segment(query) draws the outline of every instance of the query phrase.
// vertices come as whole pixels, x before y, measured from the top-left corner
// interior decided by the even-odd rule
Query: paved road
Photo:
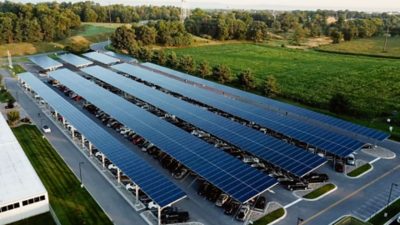
[[[46,124],[51,126],[52,133],[46,136],[53,146],[76,175],[79,176],[79,162],[85,162],[83,169],[83,183],[90,193],[109,216],[115,224],[122,225],[135,224],[142,225],[146,224],[142,218],[132,208],[100,173],[64,135],[50,120],[41,113],[40,118],[37,114],[41,111],[36,104],[32,102],[30,98],[21,90],[14,79],[7,78],[5,79],[8,88],[15,97],[18,97],[18,102],[25,110],[36,124]]]
[[[94,51],[106,51],[105,47],[110,43],[108,41],[104,41],[104,42],[95,43],[90,45],[90,48]]]

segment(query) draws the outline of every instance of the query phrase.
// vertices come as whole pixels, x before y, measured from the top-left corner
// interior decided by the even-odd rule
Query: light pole
[[[80,178],[81,188],[83,187],[83,182],[82,177],[81,166],[85,163],[83,162],[79,162],[79,174]]]
[[[387,206],[390,204],[391,198],[393,187],[398,187],[399,185],[395,183],[392,183],[390,189],[389,195],[387,203]]]
[[[297,220],[297,225],[301,225],[304,220],[302,218],[298,217]]]

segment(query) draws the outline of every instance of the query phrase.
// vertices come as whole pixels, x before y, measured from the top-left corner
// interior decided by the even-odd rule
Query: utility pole
[[[385,40],[383,50],[384,53],[387,52],[387,47],[388,39],[390,36],[389,30],[389,26],[387,23],[387,30],[385,36]]]
[[[7,50],[8,60],[10,70],[11,69],[13,69],[12,60],[11,55],[9,50]]]

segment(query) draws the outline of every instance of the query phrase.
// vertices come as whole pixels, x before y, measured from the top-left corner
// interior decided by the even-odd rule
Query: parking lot
[[[111,116],[94,104],[89,102],[66,86],[53,79],[43,76],[38,76],[46,85],[61,96],[72,105],[132,151],[140,153],[140,157],[184,191],[189,197],[174,203],[174,207],[167,207],[161,211],[161,217],[165,222],[170,214],[178,218],[170,221],[178,222],[193,221],[205,224],[241,224],[248,221],[249,213],[254,210],[264,212],[268,202],[276,202],[291,209],[302,204],[291,191],[308,189],[310,183],[326,182],[330,181],[336,184],[339,188],[348,187],[355,189],[362,186],[363,182],[356,181],[354,182],[340,173],[335,172],[331,161],[320,167],[311,175],[307,175],[301,178],[291,175],[268,162],[244,151],[236,146],[193,125],[158,108],[124,92],[113,86],[97,80],[95,82],[110,92],[115,94],[146,111],[180,128],[190,134],[212,145],[226,153],[235,157],[252,168],[274,177],[280,184],[262,193],[244,204],[235,200],[217,188],[213,184],[199,176],[186,165],[166,153],[156,145],[146,139],[137,132]],[[82,143],[85,149],[96,158],[99,168],[104,167],[111,178],[118,180],[125,194],[134,200],[137,197],[157,219],[157,204],[146,194],[136,189],[130,178],[121,174],[118,168],[97,149],[90,144],[90,140],[84,139],[78,130],[74,130],[70,124],[64,122],[63,116],[58,114],[53,110],[48,111],[58,123],[62,127],[74,138],[77,144]],[[375,212],[384,206],[383,200],[389,193],[380,193],[374,197],[374,201],[367,202],[362,206],[366,210],[353,210],[354,215],[362,219],[368,218]],[[360,152],[354,156],[359,160],[368,162],[375,158]],[[39,69],[34,64],[26,63],[25,68],[29,71],[36,74]],[[86,78],[91,77],[66,63],[66,67]],[[42,98],[34,94],[32,97],[37,104],[46,105]],[[394,199],[400,196],[400,190],[395,189],[392,194]],[[336,193],[332,196],[328,196],[329,202],[338,197]],[[316,202],[313,207],[317,208],[323,204]],[[280,224],[289,224],[291,220],[285,220]],[[372,206],[375,200],[382,204]],[[226,118],[231,115],[222,115]]]

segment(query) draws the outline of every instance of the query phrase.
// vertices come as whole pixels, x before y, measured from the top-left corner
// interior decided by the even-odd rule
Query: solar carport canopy
[[[81,67],[88,66],[92,64],[93,64],[93,62],[81,57],[70,53],[66,53],[66,54],[59,55],[58,57],[64,61],[76,67]]]
[[[58,68],[63,66],[64,65],[55,60],[51,58],[46,55],[42,55],[38,56],[32,56],[28,59],[38,66],[45,70],[54,70]]]
[[[180,162],[192,171],[235,199],[241,202],[245,202],[265,191],[277,183],[275,179],[243,163],[237,159],[177,127],[118,96],[104,89],[69,70],[63,69],[48,74],[53,78],[57,80],[64,85],[96,106],[115,119],[131,129],[152,143],[166,153]]]
[[[383,140],[389,137],[390,135],[384,132],[362,126],[330,116],[315,112],[307,109],[292,105],[254,94],[230,87],[206,80],[184,73],[164,67],[151,63],[143,63],[143,65],[152,69],[158,70],[162,72],[170,74],[183,79],[208,86],[242,99],[251,103],[255,103],[254,106],[259,106],[270,107],[274,108],[278,110],[282,113],[286,113],[286,112],[301,116],[318,122],[332,126],[351,132],[371,138],[379,140]]]
[[[108,55],[96,52],[89,52],[82,55],[93,60],[101,63],[107,65],[109,65],[120,62],[120,59],[115,58]]]
[[[326,162],[325,159],[279,140],[273,137],[267,136],[260,132],[253,129],[232,121],[224,117],[215,114],[204,109],[142,84],[99,66],[93,66],[82,69],[82,71],[129,94],[182,119],[244,150],[249,152],[278,167],[296,176],[301,177],[314,170]]]
[[[55,110],[63,116],[80,132],[109,159],[124,173],[135,183],[153,200],[161,207],[163,207],[175,202],[185,197],[185,193],[163,175],[157,171],[141,158],[102,128],[69,103],[54,91],[43,83],[31,73],[24,73],[19,76],[25,82]]]
[[[289,137],[316,147],[329,152],[334,155],[341,157],[345,157],[362,147],[364,143],[358,141],[348,137],[340,135],[335,133],[291,118],[271,111],[267,111],[253,106],[253,105],[229,98],[223,96],[192,85],[186,84],[175,79],[167,77],[140,67],[128,64],[119,64],[111,67],[130,75],[137,77],[148,82],[156,84],[164,88],[190,98],[206,104],[246,120],[253,122]]]

